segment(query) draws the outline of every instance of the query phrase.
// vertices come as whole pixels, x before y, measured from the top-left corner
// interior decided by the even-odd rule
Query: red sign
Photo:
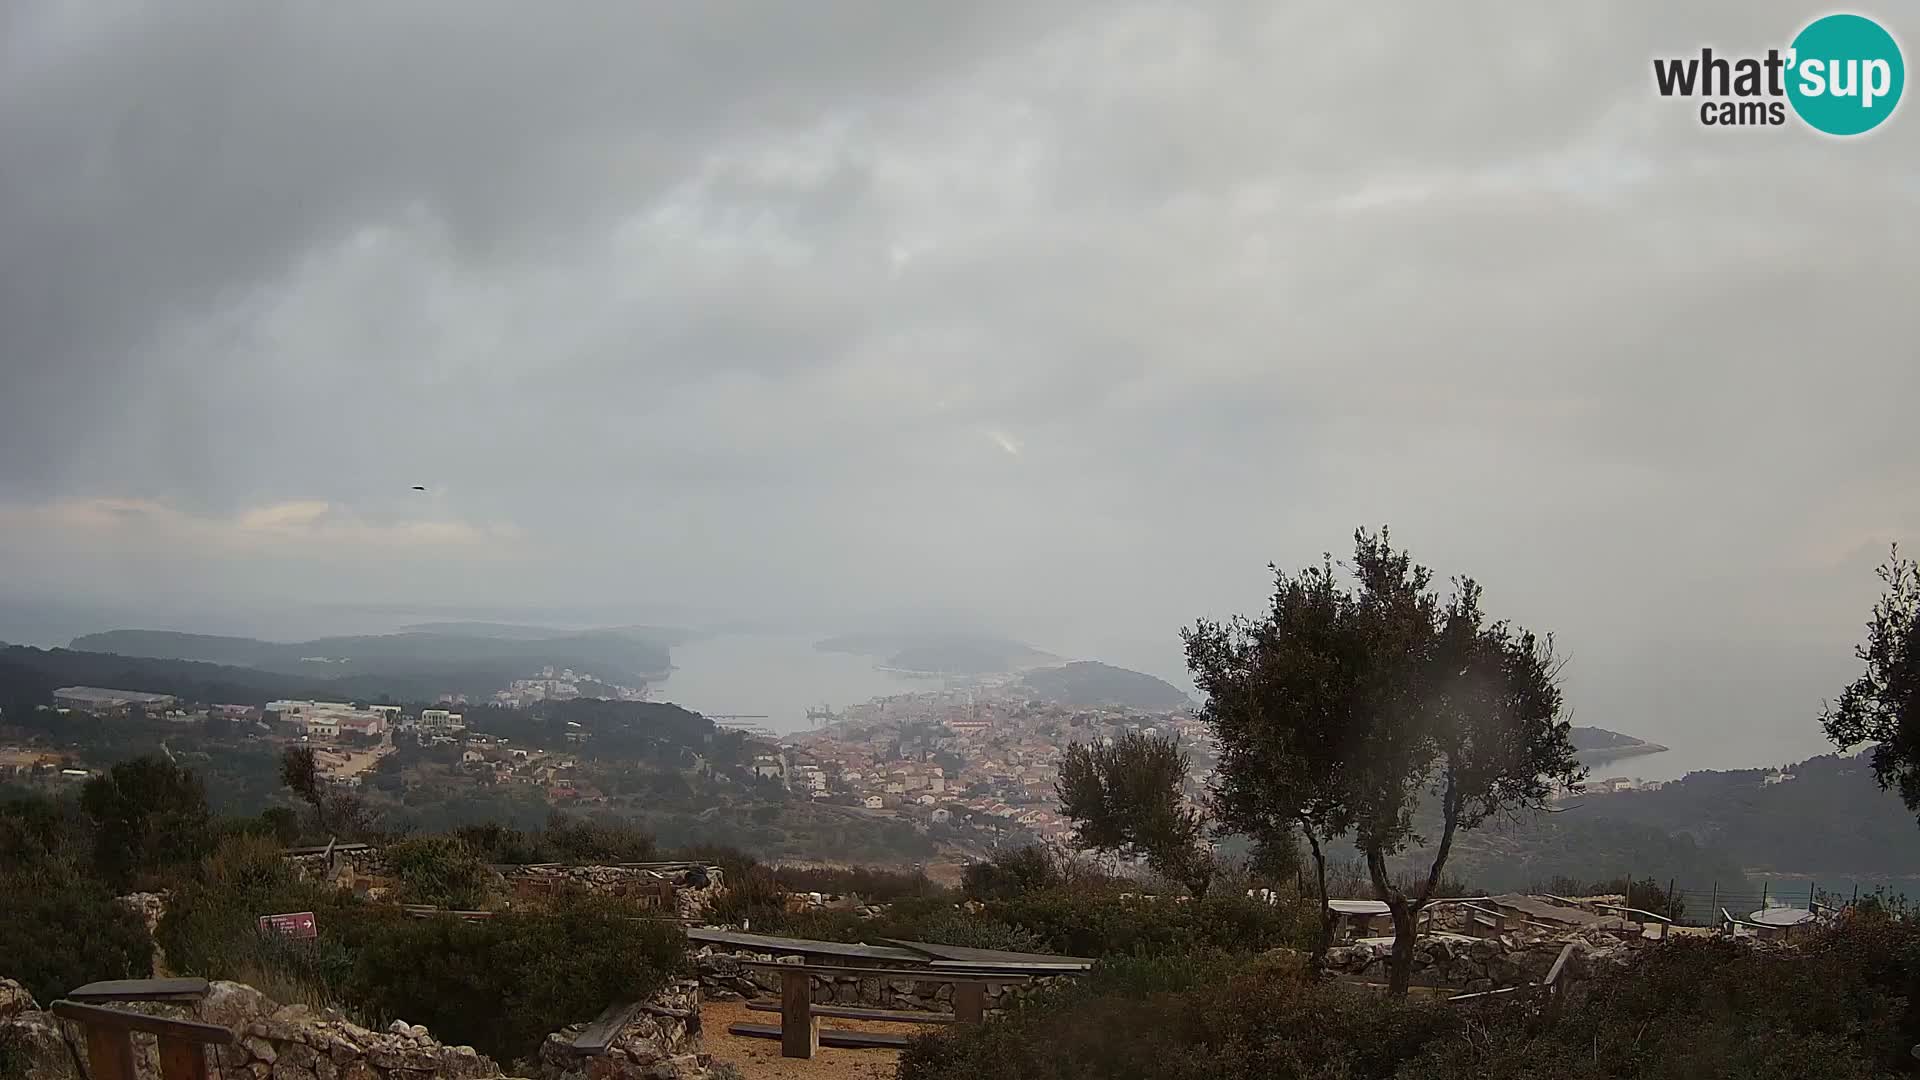
[[[313,939],[318,935],[314,912],[302,912],[297,913],[263,916],[259,920],[259,930],[263,933],[274,932],[290,938],[301,939]]]

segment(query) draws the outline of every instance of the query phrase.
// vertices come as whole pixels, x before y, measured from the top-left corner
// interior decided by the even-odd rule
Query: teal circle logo
[[[1834,136],[1851,136],[1868,132],[1886,120],[1898,105],[1904,86],[1904,65],[1899,46],[1890,33],[1870,18],[1851,14],[1832,14],[1816,20],[1803,28],[1791,43],[1792,57],[1787,95],[1797,115],[1812,128]]]

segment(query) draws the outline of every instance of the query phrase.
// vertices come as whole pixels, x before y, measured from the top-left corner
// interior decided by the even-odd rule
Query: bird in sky
[[[422,492],[424,492],[428,490],[424,485],[413,485],[411,490]]]

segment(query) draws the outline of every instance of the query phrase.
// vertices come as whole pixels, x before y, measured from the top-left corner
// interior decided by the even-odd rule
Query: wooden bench
[[[819,1028],[820,1015],[849,1017],[846,1008],[828,1012],[825,1003],[817,1009],[812,999],[812,975],[821,975],[922,981],[952,985],[954,1010],[950,1022],[977,1024],[984,1022],[987,983],[1014,983],[1031,981],[1033,973],[985,967],[961,970],[903,969],[758,962],[745,962],[741,966],[781,974],[781,1026],[737,1024],[728,1027],[731,1034],[781,1040],[783,1057],[812,1059],[820,1046],[862,1048],[906,1046],[906,1036]],[[900,1012],[890,1015],[861,1017],[890,1022],[938,1023],[945,1014]],[[879,1013],[885,1010],[860,1010]]]
[[[1657,940],[1666,941],[1673,919],[1654,912],[1608,903],[1595,902],[1594,907],[1599,910],[1615,912],[1639,926],[1641,935],[1645,937],[1645,925],[1650,921],[1657,923],[1659,927],[1659,934]]]
[[[49,1009],[57,1017],[80,1024],[84,1029],[91,1080],[138,1080],[131,1034],[137,1031],[157,1036],[161,1080],[210,1080],[205,1046],[232,1044],[234,1037],[232,1031],[223,1026],[201,1022],[160,1018],[62,999],[54,1002]]]

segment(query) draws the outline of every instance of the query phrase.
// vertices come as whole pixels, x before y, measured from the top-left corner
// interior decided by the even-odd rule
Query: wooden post
[[[1709,918],[1711,919],[1713,913],[1718,912],[1720,908],[1718,901],[1717,886],[1717,880],[1712,885],[1712,900],[1710,905]]]
[[[782,1057],[811,1059],[816,1056],[819,1046],[819,1022],[812,1012],[812,989],[811,976],[804,972],[784,972],[781,977],[782,987]]]
[[[1670,919],[1674,917],[1677,902],[1676,893],[1676,883],[1677,879],[1670,877],[1669,886],[1667,893],[1667,909],[1664,913]]]
[[[986,985],[984,981],[960,980],[953,983],[953,1003],[956,1021],[963,1024],[980,1024],[984,1022]]]
[[[90,1025],[85,1028],[88,1051],[89,1071],[93,1080],[138,1080],[129,1030]]]
[[[1764,911],[1767,907],[1768,891],[1770,882],[1763,879],[1763,887],[1761,897],[1760,909]]]
[[[209,1076],[204,1045],[194,1041],[175,1037],[161,1036],[158,1041],[159,1058],[162,1080],[205,1080]]]

